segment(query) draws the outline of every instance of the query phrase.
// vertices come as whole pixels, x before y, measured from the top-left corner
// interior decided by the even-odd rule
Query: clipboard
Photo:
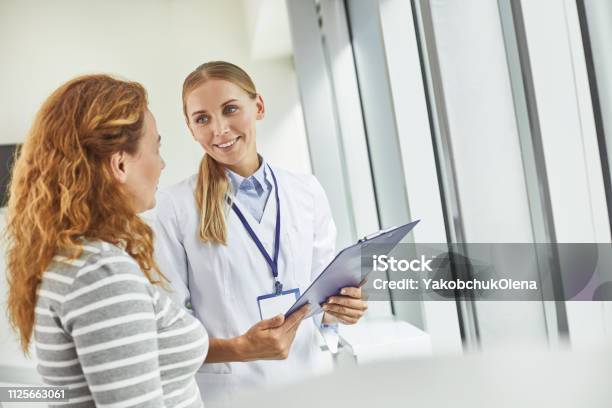
[[[417,220],[410,223],[384,230],[378,232],[360,239],[357,243],[343,249],[334,258],[288,310],[285,314],[286,318],[305,304],[310,303],[311,309],[306,317],[307,318],[324,310],[319,305],[331,296],[338,294],[343,287],[358,287],[362,285],[366,276],[362,278],[362,257],[370,255],[385,255],[392,251],[395,247],[416,225],[421,220]]]

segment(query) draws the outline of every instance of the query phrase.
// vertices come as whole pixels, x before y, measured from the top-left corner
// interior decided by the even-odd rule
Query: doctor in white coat
[[[156,214],[156,259],[160,268],[172,283],[174,299],[187,307],[205,325],[210,337],[209,353],[196,378],[204,400],[219,405],[231,403],[232,396],[249,388],[279,385],[320,372],[324,366],[324,354],[320,351],[316,333],[322,326],[356,323],[368,308],[359,288],[344,288],[339,295],[329,298],[324,306],[325,313],[303,321],[307,306],[285,319],[282,314],[270,316],[270,310],[292,303],[297,295],[305,290],[335,254],[336,232],[325,192],[314,176],[295,174],[270,165],[257,153],[255,123],[264,117],[264,103],[248,74],[233,64],[217,61],[201,65],[186,78],[183,88],[183,107],[187,124],[194,138],[205,150],[199,173],[159,193]]]

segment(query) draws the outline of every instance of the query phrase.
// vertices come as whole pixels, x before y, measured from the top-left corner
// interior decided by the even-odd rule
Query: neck
[[[249,157],[238,163],[234,165],[225,166],[229,169],[235,173],[245,178],[249,177],[257,171],[260,165],[259,157],[255,152],[255,155]]]

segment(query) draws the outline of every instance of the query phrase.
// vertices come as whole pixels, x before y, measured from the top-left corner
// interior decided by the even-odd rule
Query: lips
[[[231,139],[222,143],[214,144],[213,145],[218,148],[223,149],[228,149],[232,147],[240,138],[240,136],[237,137],[232,139]]]

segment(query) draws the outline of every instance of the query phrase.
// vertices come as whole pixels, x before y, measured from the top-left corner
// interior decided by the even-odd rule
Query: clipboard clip
[[[392,228],[388,228],[366,236],[358,240],[358,243],[362,243],[377,237],[385,234],[397,228],[398,227],[390,227]]]

